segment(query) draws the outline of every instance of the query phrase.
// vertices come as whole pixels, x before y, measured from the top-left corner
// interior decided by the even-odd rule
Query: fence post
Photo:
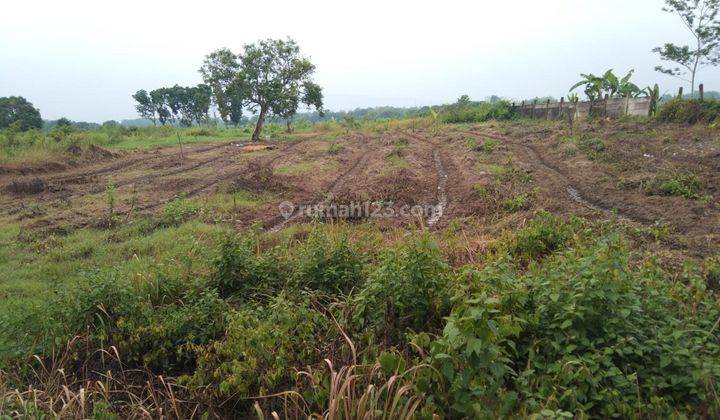
[[[683,88],[682,85],[679,89],[678,94],[678,98],[682,99],[683,93]]]
[[[558,119],[562,120],[563,107],[564,103],[564,97],[561,97],[560,100],[558,114]]]
[[[549,118],[549,113],[550,99],[548,99],[546,103],[545,115],[545,119],[548,120]]]
[[[535,119],[535,112],[536,104],[537,100],[533,101],[531,116],[531,118]]]
[[[702,84],[699,85],[699,89],[700,101],[702,102],[704,99],[704,85]]]
[[[604,118],[607,118],[607,108],[609,96],[609,94],[605,94],[604,100],[604,104],[602,105],[604,106],[603,115]]]

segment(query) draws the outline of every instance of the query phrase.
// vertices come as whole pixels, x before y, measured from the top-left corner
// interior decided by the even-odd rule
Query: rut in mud
[[[620,210],[598,199],[587,194],[572,182],[557,166],[549,164],[532,145],[522,143],[494,133],[473,131],[461,131],[477,138],[485,137],[500,141],[512,149],[514,155],[523,166],[530,168],[539,175],[539,182],[545,187],[555,191],[564,191],[571,200],[578,204],[607,216],[615,216],[621,220],[634,223],[648,223],[650,222],[629,214],[625,210]]]

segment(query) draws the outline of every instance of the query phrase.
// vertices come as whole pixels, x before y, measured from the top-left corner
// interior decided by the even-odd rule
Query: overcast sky
[[[676,92],[682,81],[652,71],[660,60],[649,50],[666,42],[688,42],[690,38],[678,17],[662,11],[663,0],[555,0],[393,1],[215,1],[43,1],[4,1],[0,18],[0,96],[21,95],[32,101],[46,119],[66,118],[98,122],[135,117],[131,94],[140,89],[201,83],[198,70],[206,53],[224,46],[238,52],[243,44],[262,38],[291,36],[317,66],[316,81],[324,87],[327,108],[334,110],[383,105],[411,106],[451,102],[464,93],[476,100],[494,94],[512,99],[549,95],[563,97],[582,71],[600,73],[612,67],[619,74],[636,68],[635,82],[643,87],[657,81],[663,91]],[[705,68],[698,78],[710,90],[720,90],[720,68]]]

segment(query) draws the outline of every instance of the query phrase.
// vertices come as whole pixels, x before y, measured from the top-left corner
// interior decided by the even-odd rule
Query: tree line
[[[162,125],[171,124],[176,122],[180,125],[188,127],[197,124],[208,124],[210,120],[209,114],[212,98],[211,88],[205,84],[199,84],[194,87],[184,87],[176,84],[172,87],[155,89],[149,92],[145,90],[139,90],[132,96],[137,103],[135,108],[141,117],[152,121],[155,126],[158,122]]]
[[[263,125],[267,118],[281,119],[287,123],[288,131],[300,105],[312,106],[322,115],[323,98],[322,89],[311,79],[316,67],[307,58],[301,55],[299,47],[295,41],[289,38],[285,40],[267,39],[243,46],[243,52],[236,54],[227,48],[219,49],[207,55],[199,71],[205,83],[192,87],[175,86],[171,88],[162,88],[150,91],[141,90],[132,95],[136,102],[136,110],[141,117],[163,125],[177,121],[183,127],[210,122],[209,111],[213,104],[225,125],[239,125],[243,120],[243,111],[247,110],[256,115],[256,127],[251,139],[259,140]]]

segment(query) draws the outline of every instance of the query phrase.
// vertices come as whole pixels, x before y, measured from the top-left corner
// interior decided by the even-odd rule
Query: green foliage
[[[340,153],[344,148],[344,146],[336,141],[333,141],[328,148],[327,154],[332,155],[336,155]]]
[[[300,50],[295,40],[268,39],[245,45],[242,53],[237,55],[226,49],[216,50],[207,56],[200,70],[206,83],[210,86],[216,103],[224,119],[232,114],[233,109],[237,108],[238,113],[244,108],[258,114],[255,130],[252,137],[255,141],[259,140],[262,128],[266,118],[272,116],[278,117],[288,121],[294,117],[301,103],[312,106],[322,115],[323,94],[321,88],[311,79],[316,67],[307,59],[300,55]]]
[[[591,160],[595,160],[602,157],[603,152],[607,149],[605,143],[600,139],[596,137],[588,136],[581,136],[578,141],[578,145],[581,150],[584,151]]]
[[[177,121],[180,126],[189,127],[194,123],[200,124],[209,122],[209,110],[211,103],[211,87],[202,83],[194,87],[184,87],[177,85],[167,88],[155,89],[148,94],[145,90],[141,90],[132,95],[136,102],[136,110],[141,118],[150,119],[154,125],[157,120],[163,125]]]
[[[198,348],[199,356],[195,372],[183,380],[192,387],[209,387],[214,394],[225,397],[245,398],[277,392],[289,388],[294,378],[293,368],[322,361],[320,342],[326,342],[334,327],[324,315],[312,308],[310,300],[305,296],[291,297],[284,294],[272,299],[267,306],[246,306],[232,313],[229,318],[225,337],[202,348]]]
[[[677,174],[670,174],[660,175],[650,179],[645,180],[641,183],[641,187],[648,195],[677,196],[681,196],[690,199],[699,199],[702,186],[698,177],[693,174],[675,173]]]
[[[709,124],[720,118],[720,100],[707,100],[703,101],[695,100],[687,100],[676,98],[660,107],[657,115],[657,119],[664,122],[669,122],[687,124],[694,124],[698,123]]]
[[[387,250],[369,275],[367,282],[359,291],[353,302],[354,319],[360,328],[371,328],[378,332],[384,328],[394,341],[401,338],[408,330],[423,331],[436,327],[445,313],[447,304],[447,279],[448,265],[436,245],[427,237],[422,237],[395,248]]]
[[[200,211],[200,207],[196,204],[183,198],[177,198],[167,203],[163,208],[161,216],[163,223],[169,226],[176,226],[187,220],[192,216],[196,214]]]
[[[635,97],[647,92],[642,90],[636,85],[629,81],[635,71],[631,69],[625,77],[619,78],[614,74],[611,68],[601,76],[597,76],[591,73],[587,74],[580,74],[584,78],[569,89],[572,91],[584,85],[584,92],[590,101],[601,100],[605,94],[611,97]]]
[[[523,193],[514,196],[505,200],[501,204],[502,209],[507,212],[512,213],[527,209],[529,209],[532,198],[532,194],[528,193]]]
[[[546,212],[541,212],[524,228],[516,232],[512,237],[507,247],[508,251],[513,257],[522,262],[536,261],[554,252],[563,248],[571,237],[571,230],[569,225],[550,213]]]
[[[258,252],[258,239],[254,234],[242,236],[232,236],[225,239],[221,246],[219,255],[214,263],[214,272],[212,276],[212,283],[218,290],[222,297],[234,295],[246,299],[259,295],[272,294],[281,289],[288,277],[289,271],[280,260],[278,248],[262,253]]]
[[[295,287],[306,288],[331,293],[346,293],[353,289],[362,285],[364,278],[364,258],[350,247],[348,237],[344,235],[333,236],[321,229],[315,228],[310,234],[298,251],[294,259],[292,282]]]
[[[691,83],[691,88],[694,94],[696,75],[701,66],[717,66],[720,62],[720,21],[717,16],[720,11],[720,3],[716,0],[705,1],[691,0],[666,0],[666,6],[663,10],[678,15],[686,28],[692,33],[693,46],[666,43],[663,47],[656,47],[652,51],[659,54],[662,60],[677,63],[679,67],[669,68],[661,66],[654,67],[656,71],[682,79]],[[690,80],[686,79],[689,73]]]
[[[112,342],[124,351],[125,361],[148,367],[159,372],[182,372],[194,367],[195,353],[195,346],[208,343],[213,339],[223,335],[225,324],[225,314],[229,307],[215,292],[192,288],[177,299],[157,306],[143,305],[143,311],[115,320],[115,327],[109,337]],[[167,299],[173,296],[162,296]]]
[[[9,127],[14,123],[19,122],[17,128],[21,131],[26,131],[34,128],[37,129],[41,128],[43,123],[39,111],[29,102],[24,97],[0,97],[0,130]]]
[[[442,123],[468,123],[485,122],[491,120],[509,120],[515,118],[517,115],[516,111],[508,101],[499,101],[492,104],[488,103],[471,103],[459,102],[455,104],[443,107],[439,113],[439,118]]]
[[[487,153],[492,153],[497,147],[500,143],[499,141],[491,139],[487,139],[481,143],[474,146],[473,150],[480,152]]]
[[[707,308],[708,313],[695,313],[684,310],[692,293],[676,295],[667,280],[669,276],[656,267],[634,270],[627,260],[627,248],[616,234],[611,234],[585,250],[570,250],[521,275],[503,260],[484,269],[464,273],[463,280],[468,285],[458,294],[442,335],[431,346],[433,363],[445,376],[449,389],[438,397],[452,416],[483,417],[507,416],[516,413],[543,415],[544,411],[578,413],[600,417],[663,417],[702,405],[717,415],[720,402],[706,384],[720,373],[718,338],[707,333],[719,311],[715,304]]]

